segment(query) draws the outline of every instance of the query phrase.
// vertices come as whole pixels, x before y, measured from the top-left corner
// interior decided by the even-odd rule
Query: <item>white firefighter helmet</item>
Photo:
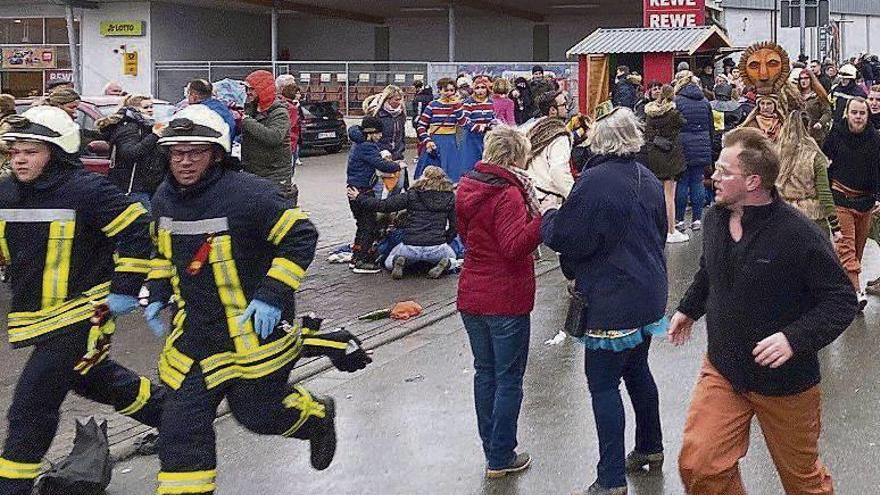
[[[22,115],[8,117],[4,121],[10,129],[0,137],[3,141],[12,142],[20,140],[27,141],[37,141],[56,145],[65,152],[71,154],[78,152],[81,142],[79,125],[75,123],[65,111],[59,108],[46,105],[42,105],[28,109]]]
[[[175,114],[173,119],[162,133],[158,144],[165,146],[181,143],[216,144],[221,146],[228,154],[231,150],[230,131],[229,127],[220,115],[203,104],[194,104],[186,107]]]
[[[848,79],[856,79],[858,75],[858,71],[856,67],[851,64],[845,64],[838,70],[838,74],[841,78]]]

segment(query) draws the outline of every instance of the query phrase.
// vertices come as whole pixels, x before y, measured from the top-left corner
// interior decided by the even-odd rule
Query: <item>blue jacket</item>
[[[350,151],[347,167],[347,184],[359,188],[367,188],[373,185],[376,170],[388,173],[393,173],[401,170],[396,163],[384,160],[380,153],[382,149],[378,143],[367,141],[365,136],[360,126],[351,126],[348,131],[349,138],[353,145]]]
[[[685,119],[686,123],[681,132],[681,141],[688,167],[705,167],[713,165],[712,146],[712,135],[714,131],[714,120],[710,103],[696,85],[690,84],[681,90],[675,99],[676,107]]]
[[[199,103],[206,106],[221,116],[230,128],[230,139],[234,142],[235,137],[239,134],[234,116],[226,104],[219,100],[214,98],[209,98]]]
[[[633,109],[638,101],[639,97],[637,87],[625,78],[622,78],[615,86],[613,90],[612,102],[615,107],[625,107]]]
[[[577,180],[571,194],[560,209],[545,212],[542,222],[542,232],[545,245],[560,253],[561,268],[566,277],[575,280],[577,289],[585,297],[586,307],[583,317],[587,329],[615,330],[640,327],[661,319],[665,313],[668,287],[664,252],[667,226],[663,188],[652,172],[630,157],[596,155],[590,159],[587,168]]]

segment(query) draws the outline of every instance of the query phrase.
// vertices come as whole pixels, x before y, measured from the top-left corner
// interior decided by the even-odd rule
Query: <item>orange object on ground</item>
[[[405,302],[400,302],[394,305],[391,312],[391,318],[397,320],[407,320],[411,318],[419,316],[422,313],[423,309],[419,304],[413,301],[403,301]]]

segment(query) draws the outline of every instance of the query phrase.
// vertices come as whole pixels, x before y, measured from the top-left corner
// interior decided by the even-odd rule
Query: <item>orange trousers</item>
[[[839,241],[835,242],[835,248],[841,262],[857,292],[862,290],[859,279],[861,268],[861,263],[867,239],[871,233],[872,221],[872,211],[862,212],[856,210],[837,206],[836,210],[842,235]]]
[[[679,460],[679,470],[687,495],[746,495],[739,471],[739,461],[748,451],[752,416],[756,416],[787,495],[833,495],[831,472],[820,462],[818,454],[818,441],[821,427],[820,420],[821,393],[818,385],[798,394],[778,397],[736,392],[728,381],[705,358],[689,410]]]

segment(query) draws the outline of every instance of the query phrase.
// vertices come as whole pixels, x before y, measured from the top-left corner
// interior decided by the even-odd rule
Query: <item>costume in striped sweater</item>
[[[464,174],[473,169],[477,161],[481,160],[483,152],[483,140],[485,133],[496,120],[492,99],[488,97],[480,101],[474,95],[464,101],[463,112],[465,135],[461,147],[460,158],[461,156],[460,174]]]
[[[463,107],[462,103],[459,99],[449,100],[438,99],[427,104],[418,120],[417,133],[420,144],[420,155],[414,174],[415,178],[420,177],[425,167],[429,165],[436,165],[441,167],[453,181],[458,181],[461,160],[456,137],[457,129],[464,124]],[[433,142],[436,146],[436,151],[428,152],[425,148],[428,142]]]

